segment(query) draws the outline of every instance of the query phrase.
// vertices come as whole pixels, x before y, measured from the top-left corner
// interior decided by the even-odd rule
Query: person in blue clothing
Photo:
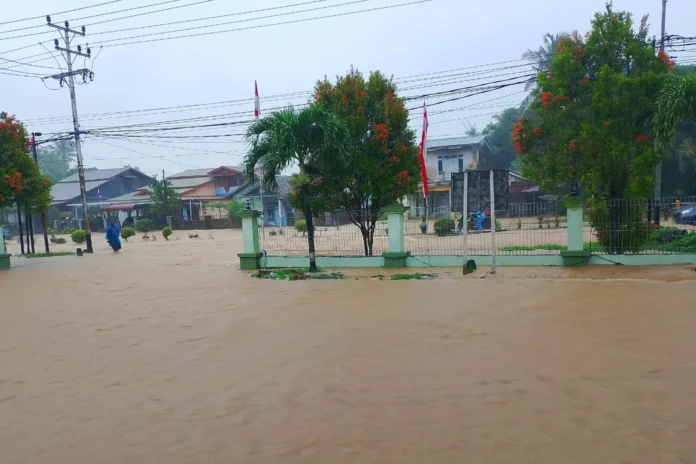
[[[120,228],[111,221],[110,220],[106,230],[106,240],[114,252],[118,252],[121,248],[120,235]]]
[[[479,210],[475,213],[476,217],[476,221],[477,227],[479,231],[483,231],[484,229],[483,225],[486,217],[486,215],[484,211]]]

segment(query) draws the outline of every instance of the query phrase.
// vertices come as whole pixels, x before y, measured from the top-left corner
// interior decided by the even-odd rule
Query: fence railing
[[[585,208],[585,213],[589,234],[584,246],[595,254],[673,254],[696,253],[696,197],[682,197],[680,198],[663,198],[659,201],[624,199],[610,200]],[[660,225],[655,224],[657,211],[655,204],[659,204]]]
[[[696,253],[696,198],[665,198],[660,202],[661,228],[656,228],[648,219],[648,213],[655,213],[654,204],[647,200],[612,200],[592,208],[586,206],[584,215],[583,238],[585,249],[597,254],[647,254]],[[567,210],[559,200],[542,202],[510,204],[506,210],[496,210],[496,255],[558,255],[568,248]],[[463,224],[467,227],[466,248],[469,256],[492,255],[490,219],[483,221],[481,230],[476,222],[461,221],[461,212],[453,212],[442,208],[437,211],[437,217],[430,216],[426,225],[420,216],[412,217],[413,207],[404,216],[404,247],[411,255],[432,256],[463,256],[464,250]],[[387,251],[388,231],[386,219],[376,222],[371,248],[366,246],[362,231],[349,220],[346,212],[335,212],[328,216],[320,216],[315,221],[315,251],[317,256],[378,256]],[[293,226],[266,226],[259,227],[260,245],[267,255],[307,256],[308,251],[307,234]],[[295,224],[295,216],[280,219],[279,224]],[[694,204],[693,216],[683,217],[682,211]]]
[[[323,219],[327,216],[321,216],[315,219],[314,234],[315,252],[317,256],[379,256],[387,250],[387,222],[382,220],[377,221],[371,234],[367,231],[365,236],[360,228],[351,222],[338,225],[334,225]],[[259,243],[262,250],[269,255],[304,256],[308,255],[308,242],[307,231],[297,225],[294,217],[288,216],[277,223],[294,225],[280,226],[259,225]],[[344,222],[339,215],[337,223]]]

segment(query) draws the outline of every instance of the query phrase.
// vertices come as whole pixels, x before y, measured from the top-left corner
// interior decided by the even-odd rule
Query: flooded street
[[[101,235],[94,237],[98,253],[92,256],[13,261],[14,269],[0,274],[0,463],[443,463],[696,463],[696,273],[683,266],[660,271],[624,268],[528,270],[501,269],[499,275],[485,279],[453,277],[427,281],[380,281],[368,280],[279,282],[251,279],[237,270],[242,236],[236,231],[215,231],[192,241],[179,231],[180,240],[126,243],[121,254],[108,253]]]

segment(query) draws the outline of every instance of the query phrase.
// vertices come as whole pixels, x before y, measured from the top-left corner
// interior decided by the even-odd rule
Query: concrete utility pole
[[[90,58],[92,53],[88,47],[85,54],[78,44],[76,51],[71,50],[71,34],[85,37],[85,27],[83,26],[80,31],[70,29],[68,21],[65,21],[64,26],[52,24],[50,16],[46,17],[48,25],[62,32],[65,47],[60,47],[58,39],[54,41],[56,50],[63,52],[67,64],[68,72],[58,74],[49,76],[59,81],[62,88],[66,76],[70,93],[72,109],[72,114],[76,147],[79,180],[83,210],[83,219],[86,235],[86,253],[92,253],[93,251],[87,207],[87,196],[84,172],[83,158],[81,153],[80,134],[76,102],[74,75],[82,75],[84,82],[88,78],[93,79],[93,73],[87,69],[83,69],[73,70],[73,54],[76,58],[80,56]]]
[[[660,160],[656,168],[656,176],[655,199],[655,224],[660,225],[660,205],[661,197],[662,175],[662,161]],[[662,0],[661,34],[660,41],[660,52],[664,53],[665,43],[666,14],[667,0]]]

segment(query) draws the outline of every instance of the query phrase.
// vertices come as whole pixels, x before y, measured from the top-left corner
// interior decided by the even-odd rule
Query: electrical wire
[[[90,27],[95,25],[127,19],[135,17],[139,18],[146,15],[158,13],[197,5],[210,2],[215,0],[201,0],[193,3],[166,8],[120,17],[88,24],[84,27]],[[40,31],[42,32],[37,32],[18,35],[2,38],[3,40],[7,40],[47,34],[53,33],[53,31]],[[80,18],[71,21],[81,20]],[[183,0],[174,0],[178,2]],[[95,35],[94,33],[89,35]]]
[[[120,2],[121,0],[112,0],[98,4],[82,7],[69,10],[62,11],[60,12],[50,14],[52,15],[56,15],[68,13],[83,10]],[[40,19],[45,18],[45,14],[40,16],[36,16],[13,20],[2,22],[0,22],[0,25],[8,24],[27,21],[35,19]]]
[[[267,24],[250,26],[241,28],[229,29],[218,31],[203,32],[169,37],[118,43],[112,43],[104,46],[113,47],[164,41],[186,38],[204,36],[232,32],[270,27],[282,25],[292,24],[318,20],[352,15],[401,7],[431,2],[434,0],[417,0],[415,1],[367,9],[321,16]],[[111,39],[108,41],[121,40],[130,40],[137,37],[125,37],[118,39]],[[173,33],[178,32],[175,30],[168,33]],[[101,41],[99,44],[106,43]]]
[[[226,25],[253,21],[297,14],[333,8],[342,7],[360,3],[364,3],[370,0],[355,0],[334,5],[330,5],[289,12],[279,13],[260,17],[248,18],[207,25],[190,27],[171,31],[163,31],[126,37],[122,37],[104,40],[98,43],[101,45],[113,42],[163,35],[194,30],[206,29],[214,27],[218,27]],[[104,33],[113,33],[119,31],[110,31]],[[91,35],[98,35],[103,33],[97,33]]]
[[[167,1],[151,4],[138,6],[125,9],[101,13],[93,15],[85,16],[77,18],[73,18],[68,21],[80,21],[86,19],[121,13],[123,12],[132,11],[140,9],[148,8],[161,5],[166,4],[174,3],[184,1],[182,0],[165,0]],[[32,29],[45,26],[44,24],[40,25],[28,26],[20,28],[1,31],[0,30],[0,34],[5,34],[10,32],[14,32],[24,30]],[[63,22],[62,18],[61,20],[55,22]],[[213,0],[206,0],[209,1],[215,1]]]
[[[187,112],[193,109],[207,110],[223,107],[245,105],[254,100],[253,97],[240,99],[172,106],[128,110],[81,115],[81,119],[105,120],[117,117],[147,116],[159,114],[173,113],[185,111]],[[394,82],[408,81],[409,79],[421,76],[433,76],[439,74],[443,74],[464,69],[475,69],[490,66],[521,61],[519,60],[513,60],[474,66],[467,68],[460,68],[449,70],[438,71],[399,78],[394,79]],[[274,94],[264,97],[264,102],[283,100],[287,98],[295,98],[308,97],[312,92],[308,90],[306,91],[301,91],[278,94]],[[60,123],[60,121],[67,121],[72,118],[68,116],[52,116],[50,117],[28,119],[24,122],[31,123]],[[213,116],[231,116],[241,114],[250,114],[250,111],[242,111],[244,112],[228,113]],[[197,119],[208,118],[208,115],[201,118],[192,118]],[[183,120],[192,120],[190,117]]]

